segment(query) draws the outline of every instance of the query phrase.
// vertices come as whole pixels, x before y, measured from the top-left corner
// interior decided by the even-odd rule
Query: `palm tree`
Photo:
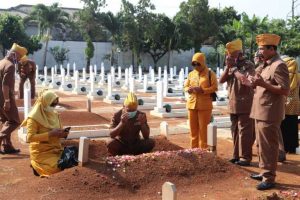
[[[43,66],[46,66],[46,62],[48,47],[49,40],[51,40],[53,28],[64,29],[66,29],[66,24],[68,23],[69,19],[69,14],[65,12],[60,8],[58,7],[58,3],[55,3],[50,6],[47,6],[43,4],[38,4],[34,6],[32,11],[26,21],[33,20],[37,22],[38,24],[40,37],[43,37],[43,39],[45,43],[45,48],[43,58]]]
[[[121,23],[120,20],[120,16],[118,15],[116,16],[111,12],[110,11],[106,13],[102,13],[98,15],[98,18],[102,25],[109,31],[111,36],[110,38],[112,45],[110,58],[111,66],[115,65],[114,64],[114,55],[117,48],[116,49],[115,45],[117,42],[120,32]]]
[[[265,17],[261,19],[258,17],[254,15],[253,16],[251,19],[247,14],[243,13],[242,16],[242,23],[245,34],[247,39],[245,42],[249,44],[250,48],[250,56],[253,55],[254,52],[253,51],[255,43],[255,35],[262,33],[267,31],[268,27],[267,21],[268,23],[268,19],[269,18]]]

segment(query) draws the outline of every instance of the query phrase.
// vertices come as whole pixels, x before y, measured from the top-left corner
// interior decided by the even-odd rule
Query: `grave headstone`
[[[177,192],[176,187],[173,183],[169,182],[165,182],[162,187],[162,200],[177,200]]]
[[[81,166],[88,162],[89,146],[89,140],[90,142],[89,138],[85,137],[80,137],[79,144],[78,160]]]
[[[139,82],[142,82],[142,69],[140,65],[139,68]]]
[[[162,71],[161,67],[158,67],[158,80],[161,80],[162,72]]]
[[[144,92],[146,92],[148,87],[148,79],[146,74],[144,74],[144,78],[143,87]]]
[[[168,123],[165,121],[164,121],[160,123],[160,134],[164,136],[168,137]]]
[[[188,67],[185,67],[185,78],[187,78],[188,77],[189,69]]]
[[[42,85],[45,86],[49,85],[48,84],[48,77],[47,72],[47,68],[45,65],[44,70],[44,80]]]

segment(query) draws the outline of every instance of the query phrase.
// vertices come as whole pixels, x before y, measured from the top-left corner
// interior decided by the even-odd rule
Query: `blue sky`
[[[233,6],[239,13],[246,12],[249,16],[256,15],[262,17],[267,15],[271,18],[277,18],[286,19],[290,15],[292,0],[209,0],[210,7],[220,7]],[[156,12],[164,13],[170,17],[172,17],[178,12],[180,3],[184,0],[152,0],[156,7]],[[5,0],[1,0],[0,8],[7,8],[21,4],[32,4],[43,3],[47,5],[51,5],[53,3],[58,1],[56,0],[10,0],[12,1]],[[59,0],[60,5],[66,7],[81,8],[83,3],[80,3],[80,0]],[[120,8],[121,0],[107,0],[108,5],[106,9],[112,11],[116,13]],[[295,14],[300,14],[300,6],[300,1],[295,3],[299,5],[296,9]],[[139,0],[128,0],[135,4]]]

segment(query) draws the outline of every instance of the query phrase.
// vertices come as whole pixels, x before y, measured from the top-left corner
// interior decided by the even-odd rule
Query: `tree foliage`
[[[26,47],[28,51],[28,53],[32,54],[34,52],[40,49],[42,45],[39,43],[40,41],[39,37],[35,36],[30,37],[26,35],[22,19],[19,17],[6,14],[2,14],[4,15],[0,15],[0,43],[2,47],[2,55],[4,56],[6,52],[5,51],[5,50],[9,50],[14,42]]]
[[[185,20],[187,29],[186,34],[181,36],[188,38],[185,40],[191,40],[186,44],[190,45],[184,49],[188,49],[194,48],[195,52],[200,51],[201,45],[207,40],[218,32],[218,26],[214,20],[213,16],[209,11],[208,0],[189,0],[186,2],[182,2],[180,6],[180,11],[176,15],[174,20],[181,23]]]
[[[63,65],[64,61],[68,60],[68,55],[67,55],[70,50],[68,48],[58,47],[60,46],[56,46],[52,48],[50,48],[50,52],[53,56],[56,62],[56,63],[60,65],[60,64]]]
[[[47,57],[48,45],[49,41],[50,41],[52,36],[52,32],[54,28],[61,30],[65,30],[69,20],[69,15],[60,8],[58,7],[58,3],[55,3],[50,6],[47,6],[43,4],[38,4],[34,6],[32,11],[29,16],[25,18],[25,22],[28,21],[35,21],[38,23],[39,27],[39,35],[44,38],[43,39],[45,43],[45,46],[43,58],[43,66],[46,66]]]

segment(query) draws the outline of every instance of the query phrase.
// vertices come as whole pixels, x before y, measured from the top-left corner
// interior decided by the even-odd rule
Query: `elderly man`
[[[0,115],[2,123],[2,128],[0,132],[0,147],[3,141],[3,149],[2,153],[7,153],[5,154],[14,153],[18,153],[20,150],[13,147],[11,140],[11,133],[19,126],[20,122],[17,107],[15,101],[14,93],[15,77],[15,66],[21,58],[27,53],[27,49],[18,45],[15,42],[5,58],[0,61]]]
[[[255,120],[256,139],[259,147],[258,151],[259,155],[259,167],[264,170],[259,174],[251,174],[250,177],[254,179],[263,181],[255,187],[259,190],[264,190],[272,188],[275,186],[275,180],[279,147],[280,124],[284,118],[286,97],[289,93],[289,72],[286,64],[282,61],[277,53],[277,46],[280,41],[280,36],[273,34],[261,34],[256,37],[256,41],[259,51],[262,55],[264,63],[257,68],[257,72],[255,76],[250,77],[250,81],[255,87],[255,92],[250,117]]]
[[[138,105],[137,96],[133,93],[129,93],[126,99],[125,98],[123,109],[114,114],[111,123],[111,130],[110,135],[112,139],[107,145],[108,151],[112,156],[119,155],[130,154],[135,155],[150,152],[154,148],[155,144],[154,140],[149,138],[150,132],[149,125],[148,127],[147,121],[146,114],[137,110]],[[144,139],[141,139],[140,132],[142,133]]]
[[[242,77],[246,77],[250,74],[255,75],[255,68],[253,63],[247,60],[243,57],[242,48],[242,41],[239,39],[233,41],[226,44],[227,55],[226,58],[226,67],[224,72],[221,76],[219,82],[222,83],[227,82],[228,87],[229,105],[230,118],[232,123],[231,129],[233,141],[233,157],[230,162],[243,166],[249,166],[252,159],[252,148],[254,141],[255,137],[254,132],[254,121],[249,117],[251,109],[253,97],[254,92],[252,88],[242,84],[242,80],[243,81]]]
[[[29,79],[31,87],[31,99],[34,99],[35,95],[35,82],[36,66],[35,62],[31,60],[30,60],[26,55],[21,58],[19,63],[18,66],[18,72],[20,77],[19,88],[19,99],[23,99],[24,97],[24,84],[27,79]]]

